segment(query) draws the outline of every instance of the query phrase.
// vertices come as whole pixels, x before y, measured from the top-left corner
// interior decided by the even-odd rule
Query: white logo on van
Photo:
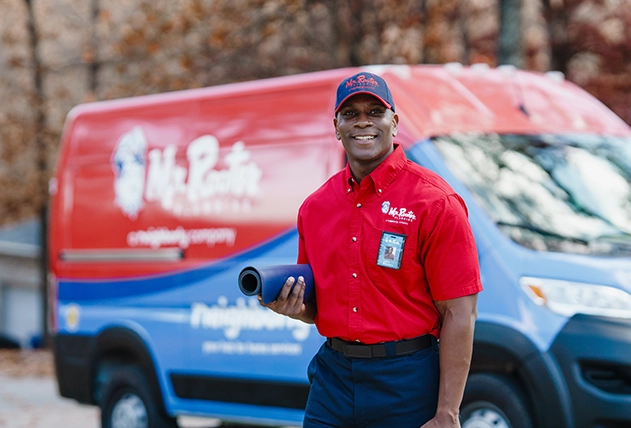
[[[228,305],[228,298],[220,295],[216,305],[208,306],[204,303],[196,302],[192,304],[190,322],[191,328],[200,328],[222,330],[226,339],[235,340],[243,330],[257,331],[266,330],[270,331],[279,330],[286,330],[291,331],[293,338],[298,341],[303,341],[307,339],[310,333],[310,325],[288,317],[280,315],[261,306],[256,299],[249,299],[247,305],[244,298],[237,298],[234,306]]]
[[[127,236],[127,242],[130,247],[144,246],[148,246],[155,249],[164,246],[172,246],[176,245],[182,248],[187,248],[192,245],[206,244],[209,248],[219,244],[224,244],[228,246],[233,246],[236,240],[237,232],[237,228],[208,228],[188,229],[178,226],[177,228],[171,229],[164,227],[150,227],[146,230],[130,231]]]
[[[137,126],[130,131],[122,135],[118,141],[113,154],[111,161],[115,176],[114,184],[115,202],[126,216],[132,219],[136,218],[143,205],[143,196],[145,184],[146,156],[146,150],[147,146],[145,138],[141,128]]]
[[[251,153],[246,148],[244,142],[238,141],[232,145],[229,152],[220,160],[218,140],[213,135],[204,135],[190,142],[186,149],[187,165],[179,165],[176,159],[177,145],[169,144],[164,149],[154,148],[145,155],[147,145],[145,136],[139,125],[121,137],[115,151],[112,162],[116,173],[115,185],[116,203],[125,215],[132,219],[136,218],[143,205],[143,200],[147,202],[158,201],[164,209],[181,216],[189,216],[245,212],[251,210],[251,198],[259,195],[262,170],[251,158]],[[225,165],[219,170],[220,161]]]

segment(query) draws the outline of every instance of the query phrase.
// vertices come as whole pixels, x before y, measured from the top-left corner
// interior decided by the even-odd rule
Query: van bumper
[[[631,426],[631,320],[616,319],[581,315],[576,315],[564,326],[549,350],[557,360],[566,380],[573,408],[572,412],[577,428],[617,428]]]
[[[85,404],[94,404],[95,402],[91,392],[93,379],[90,359],[94,348],[95,338],[91,336],[73,335],[58,335],[54,337],[52,342],[53,346],[55,369],[59,392],[62,397],[71,398]]]

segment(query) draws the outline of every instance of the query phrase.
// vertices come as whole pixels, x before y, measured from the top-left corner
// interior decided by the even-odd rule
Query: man
[[[298,263],[310,263],[314,274],[316,300],[303,303],[305,286],[303,278],[288,278],[276,301],[266,306],[278,313],[314,324],[327,340],[309,365],[310,393],[305,413],[304,427],[460,427],[458,413],[470,364],[478,292],[482,290],[475,246],[463,200],[437,175],[407,160],[401,147],[393,143],[400,122],[389,89],[382,77],[363,71],[342,81],[337,90],[334,124],[336,135],[347,153],[348,165],[305,200],[298,215],[299,247]]]

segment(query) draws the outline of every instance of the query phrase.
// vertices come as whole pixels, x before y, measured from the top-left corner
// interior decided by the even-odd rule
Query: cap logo
[[[378,87],[379,83],[372,77],[368,78],[364,75],[359,75],[356,79],[350,78],[346,83],[346,88],[365,87]]]

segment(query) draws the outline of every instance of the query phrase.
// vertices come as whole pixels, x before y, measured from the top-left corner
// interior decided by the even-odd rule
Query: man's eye
[[[342,113],[345,116],[354,116],[356,112],[348,110],[350,111],[346,111]]]

